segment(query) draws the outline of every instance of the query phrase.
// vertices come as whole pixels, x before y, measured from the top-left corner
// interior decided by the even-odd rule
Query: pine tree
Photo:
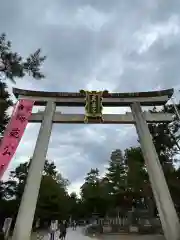
[[[121,150],[120,149],[116,149],[118,150],[113,151],[111,155],[111,159],[109,162],[109,166],[107,169],[106,178],[108,179],[109,183],[109,189],[112,195],[113,194],[117,194],[121,192],[124,192],[126,187],[126,167],[123,155]]]
[[[4,83],[0,81],[0,97],[1,95],[0,100],[0,139],[1,137],[2,136],[5,129],[5,127],[7,124],[9,120],[9,118],[7,114],[7,111],[10,106],[12,106],[12,101],[10,99],[10,95],[7,90],[7,85]]]
[[[40,68],[42,64],[46,58],[45,56],[41,56],[41,49],[39,49],[29,56],[28,58],[24,59],[16,52],[13,52],[12,49],[11,42],[6,40],[6,36],[7,35],[4,34],[0,35],[0,81],[8,79],[15,83],[15,79],[16,77],[21,78],[25,76],[27,74],[31,76],[35,79],[41,79],[45,76],[41,73]]]
[[[6,39],[6,35],[2,34],[1,36],[0,34],[0,140],[4,132],[6,126],[9,120],[9,116],[7,114],[7,110],[11,105],[12,107],[12,102],[10,99],[10,95],[8,92],[6,83],[5,83],[7,79],[15,83],[15,78],[22,78],[27,74],[31,76],[35,79],[41,79],[45,76],[41,73],[40,68],[46,57],[45,56],[41,56],[41,50],[39,49],[29,56],[28,58],[24,59],[16,52],[15,53],[12,49],[11,42]]]

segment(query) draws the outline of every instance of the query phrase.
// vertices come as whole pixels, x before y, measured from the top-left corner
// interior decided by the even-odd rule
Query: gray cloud
[[[40,47],[47,56],[47,60],[42,67],[47,79],[40,81],[35,81],[28,77],[17,81],[17,87],[28,89],[36,89],[47,91],[78,91],[82,89],[108,89],[112,91],[145,91],[173,87],[177,90],[175,97],[179,98],[178,90],[180,86],[179,80],[180,44],[180,4],[178,0],[167,1],[157,0],[146,1],[142,0],[121,1],[117,0],[76,0],[72,1],[62,0],[49,1],[45,0],[34,1],[20,0],[15,1],[6,0],[1,3],[0,14],[0,32],[7,32],[7,37],[12,41],[14,49],[25,56]],[[112,150],[116,148],[124,149],[137,144],[137,136],[134,128],[129,126],[115,125],[54,125],[47,158],[54,160],[62,173],[72,181],[72,190],[81,184],[86,173],[92,167],[99,167],[102,173]],[[26,161],[32,155],[39,126],[30,124],[23,138],[9,169],[13,168],[20,162]],[[70,108],[57,108],[64,112],[84,112],[84,109]],[[127,109],[110,109],[105,109],[105,113],[127,111]]]

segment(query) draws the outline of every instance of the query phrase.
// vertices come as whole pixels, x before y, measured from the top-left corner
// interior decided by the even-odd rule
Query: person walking
[[[67,232],[67,222],[65,221],[60,223],[60,228],[59,226],[60,230],[60,236],[58,237],[62,240],[65,240]]]
[[[74,219],[72,226],[73,230],[76,230],[76,225],[77,227],[76,221]]]
[[[55,220],[53,220],[51,221],[50,230],[50,240],[55,240],[55,233],[57,229],[57,224]]]

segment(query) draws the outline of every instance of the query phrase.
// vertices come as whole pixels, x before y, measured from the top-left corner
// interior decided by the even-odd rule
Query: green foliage
[[[123,155],[121,150],[117,149],[118,150],[113,151],[111,155],[111,159],[109,162],[109,166],[107,170],[106,177],[108,179],[109,185],[109,189],[111,193],[112,194],[116,194],[122,192],[124,192],[127,184],[127,174],[126,167]]]
[[[3,80],[7,78],[11,80],[11,81],[15,83],[15,79],[16,77],[21,78],[25,76],[27,74],[31,76],[36,79],[41,79],[45,76],[41,73],[40,68],[46,57],[45,56],[41,56],[41,50],[39,49],[32,54],[24,60],[17,52],[13,52],[12,49],[11,42],[6,39],[6,35],[2,34],[0,37],[0,68],[1,80]]]
[[[7,85],[4,83],[0,81],[0,136],[2,135],[9,120],[9,118],[7,114],[7,111],[10,106],[12,106],[12,101],[10,99],[10,95],[7,90]]]
[[[80,209],[79,207],[81,203],[80,200],[75,192],[72,192],[69,196],[69,200],[68,198],[69,203],[69,207],[68,211],[69,215],[70,216],[72,220],[77,220],[79,218],[80,214]]]
[[[132,147],[130,148],[125,150],[125,161],[127,162],[128,168],[128,172],[127,176],[128,186],[133,192],[136,192],[142,190],[145,183],[148,182],[148,175],[146,170],[145,167],[144,159],[140,147],[132,148]]]
[[[16,78],[22,78],[26,75],[32,76],[35,79],[41,79],[45,76],[41,73],[40,68],[42,64],[46,58],[45,56],[41,56],[41,50],[39,49],[25,59],[22,58],[18,53],[13,51],[12,49],[11,42],[6,39],[6,35],[1,33],[0,38],[0,137],[3,135],[4,131],[9,120],[9,116],[7,115],[7,111],[10,106],[12,106],[12,102],[10,99],[10,94],[8,93],[7,86],[5,82],[8,79],[14,83]]]
[[[41,220],[52,219],[63,219],[67,217],[67,210],[64,206],[64,204],[67,200],[67,194],[66,189],[63,188],[52,176],[48,175],[43,175],[42,179],[39,196],[36,209],[36,218],[41,218]]]
[[[149,124],[149,129],[151,133],[156,150],[159,156],[160,161],[163,166],[167,163],[169,166],[173,164],[176,160],[176,156],[180,151],[180,147],[179,143],[180,139],[180,131],[179,133],[180,126],[180,122],[177,118],[174,107],[173,105],[167,105],[163,107],[162,112],[165,112],[175,114],[174,119],[172,123],[167,123]],[[180,103],[175,106],[180,110]],[[156,108],[155,110],[154,108],[153,112],[157,112]]]
[[[85,198],[96,198],[99,194],[99,185],[100,187],[99,182],[100,184],[99,179],[99,171],[96,167],[96,169],[91,169],[89,173],[87,173],[87,177],[85,178],[85,182],[81,188],[82,197]]]
[[[92,214],[93,213],[97,213],[97,211],[100,215],[104,215],[106,210],[107,204],[108,199],[107,199],[105,194],[104,193],[104,188],[99,175],[99,171],[96,167],[96,169],[91,169],[89,173],[87,173],[87,177],[85,179],[85,183],[82,185],[81,190],[81,194],[85,210],[90,217]]]
[[[61,176],[58,172],[54,163],[46,160],[42,179],[41,184],[36,211],[35,218],[48,219],[56,218],[58,219],[62,219],[67,216],[69,210],[64,207],[64,203],[68,202],[67,185],[68,181]],[[9,180],[5,182],[0,184],[0,192],[1,198],[5,203],[6,201],[9,209],[9,206],[14,206],[12,210],[10,215],[16,215],[17,213],[18,206],[20,202],[24,189],[29,169],[31,161],[22,163],[13,171],[11,171]],[[7,208],[6,211],[7,213]]]

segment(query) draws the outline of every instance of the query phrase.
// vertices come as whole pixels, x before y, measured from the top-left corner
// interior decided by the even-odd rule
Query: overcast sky
[[[5,32],[8,39],[12,41],[14,50],[18,51],[21,55],[26,56],[40,47],[47,58],[42,70],[46,76],[46,80],[38,81],[28,78],[17,80],[16,87],[26,89],[52,91],[77,91],[81,89],[98,90],[107,89],[115,92],[148,91],[175,87],[175,97],[179,101],[178,89],[180,89],[180,0],[66,0],[14,0],[0,0],[0,32]],[[98,167],[101,173],[103,173],[112,150],[117,148],[124,149],[128,147],[137,145],[137,136],[134,126],[116,125],[54,125],[48,152],[48,159],[54,160],[62,174],[71,181],[70,191],[78,189],[90,168]],[[9,168],[14,168],[21,162],[25,162],[32,155],[39,128],[39,124],[29,124]],[[125,112],[127,109],[110,109],[104,109],[105,113]],[[63,109],[63,112],[82,112],[83,109],[70,109]]]

